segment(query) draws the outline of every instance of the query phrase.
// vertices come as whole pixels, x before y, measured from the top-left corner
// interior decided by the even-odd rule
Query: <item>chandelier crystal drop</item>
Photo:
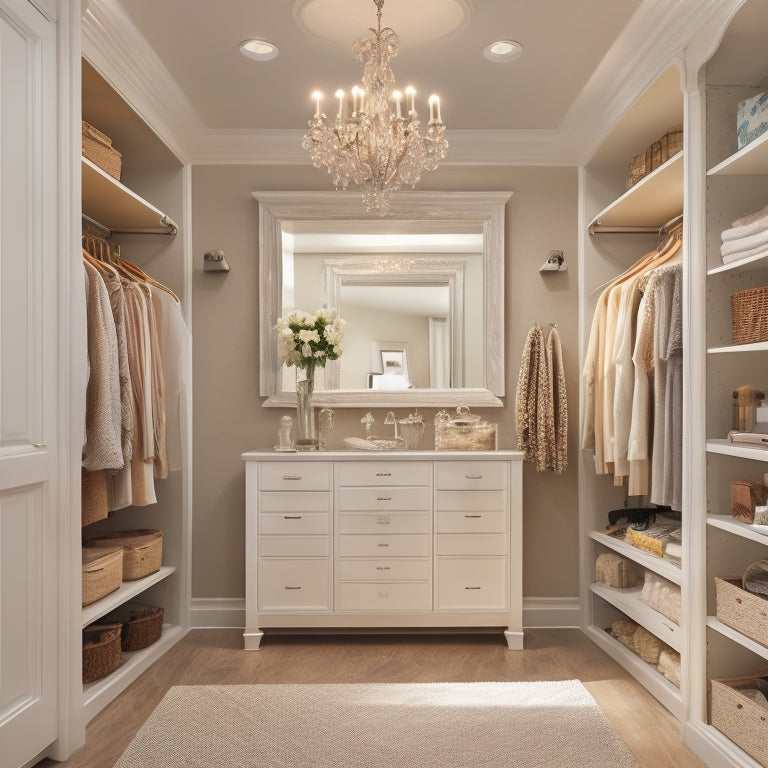
[[[419,120],[415,107],[415,89],[408,87],[404,96],[396,87],[390,59],[398,54],[400,44],[397,34],[389,27],[381,28],[383,0],[372,0],[377,8],[377,29],[369,28],[373,35],[361,38],[354,43],[353,52],[363,65],[362,87],[354,86],[348,97],[342,89],[335,92],[339,110],[330,121],[321,110],[322,95],[318,92],[313,93],[316,108],[301,145],[308,151],[314,167],[326,167],[336,188],[346,190],[351,181],[362,190],[363,202],[368,212],[375,212],[382,216],[389,212],[390,193],[404,187],[415,187],[425,170],[435,170],[446,155],[448,147],[441,115],[439,98],[435,95],[429,97],[430,118],[425,128]]]

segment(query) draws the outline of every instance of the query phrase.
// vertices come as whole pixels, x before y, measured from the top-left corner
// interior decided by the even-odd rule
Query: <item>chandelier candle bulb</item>
[[[401,117],[401,105],[400,101],[402,97],[401,91],[394,91],[392,96],[396,103],[396,116],[399,120]]]
[[[439,98],[436,94],[432,94],[429,99],[430,109],[430,122],[435,121],[435,112],[436,114],[436,121],[441,123],[440,102]]]
[[[335,95],[339,100],[339,109],[337,114],[337,118],[340,119],[343,117],[343,111],[344,97],[345,95],[343,90],[340,89],[336,91]]]
[[[315,119],[319,119],[321,114],[320,110],[321,108],[320,106],[322,97],[322,93],[318,91],[314,91],[311,97],[315,100],[316,104]]]
[[[415,89],[411,86],[406,87],[406,94],[409,98],[409,113],[415,114],[415,106],[414,102],[415,98]]]

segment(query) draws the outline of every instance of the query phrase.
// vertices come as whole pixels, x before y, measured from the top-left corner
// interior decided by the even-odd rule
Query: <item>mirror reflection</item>
[[[483,233],[481,221],[367,222],[345,221],[324,222],[294,221],[283,231],[282,287],[282,313],[298,308],[309,312],[321,306],[333,308],[346,320],[343,356],[317,377],[317,389],[376,390],[440,389],[469,387],[480,388],[484,383],[484,345],[465,341],[482,337],[483,319]],[[294,370],[285,368],[282,377],[285,390],[293,389]]]

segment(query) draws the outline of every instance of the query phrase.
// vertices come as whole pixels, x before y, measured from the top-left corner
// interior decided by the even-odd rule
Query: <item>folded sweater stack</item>
[[[723,231],[721,235],[722,239],[721,252],[723,262],[728,263],[753,256],[768,254],[768,205],[732,222],[731,228]]]

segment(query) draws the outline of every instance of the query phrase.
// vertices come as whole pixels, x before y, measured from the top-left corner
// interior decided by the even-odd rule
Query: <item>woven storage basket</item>
[[[628,168],[626,188],[629,189],[642,179],[646,174],[646,155],[644,151],[631,159]]]
[[[768,709],[750,698],[746,691],[756,689],[768,698],[768,678],[758,675],[723,679],[711,679],[710,684],[710,723],[750,755],[764,766],[768,766]]]
[[[105,546],[103,547],[83,547],[82,552],[82,605],[87,606],[119,588],[122,582],[123,560],[123,548],[114,546]]]
[[[683,125],[677,125],[672,128],[660,139],[661,149],[662,164],[681,151],[683,147]]]
[[[122,156],[120,152],[113,147],[111,139],[86,121],[82,121],[82,154],[97,166],[119,181],[121,177]]]
[[[162,534],[160,530],[146,529],[120,531],[104,534],[96,538],[90,539],[88,543],[97,546],[123,546],[123,558],[122,581],[133,581],[144,577],[159,570],[162,562]]]
[[[121,624],[93,624],[83,629],[82,667],[83,683],[88,683],[102,678],[113,672],[122,664],[121,641]]]
[[[731,295],[732,328],[733,344],[739,344],[759,342],[768,340],[768,285],[739,291]]]
[[[742,578],[725,578],[715,577],[716,599],[716,616],[721,621],[764,646],[768,647],[768,600],[752,593],[742,588]]]
[[[139,650],[147,647],[158,640],[162,633],[164,611],[163,607],[155,607],[138,602],[128,602],[105,617],[105,621],[110,621],[122,624],[121,644],[122,650],[127,652]]]

